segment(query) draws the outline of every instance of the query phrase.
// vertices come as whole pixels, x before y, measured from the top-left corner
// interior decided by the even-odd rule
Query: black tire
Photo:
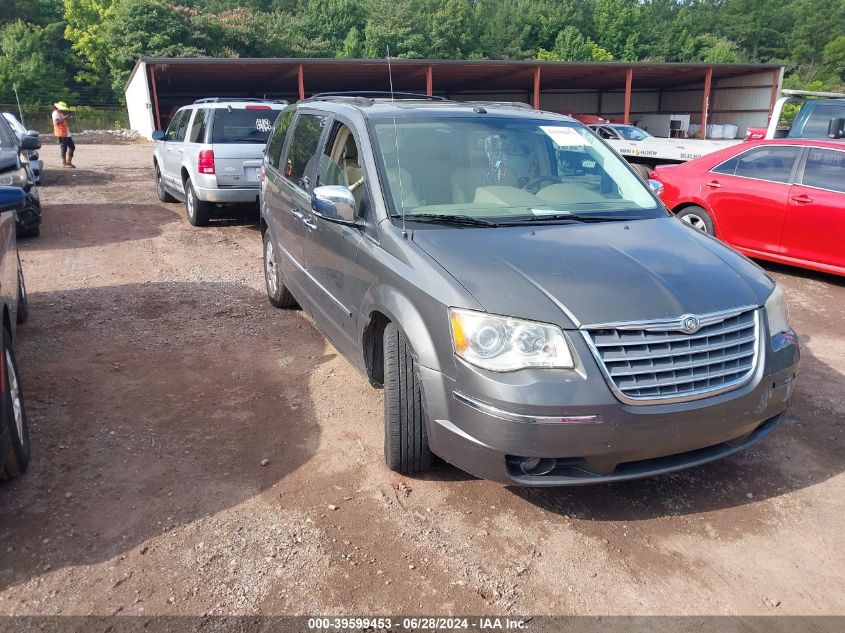
[[[171,203],[177,201],[172,195],[167,192],[161,174],[159,166],[157,164],[155,168],[156,184],[156,191],[158,199],[162,202]]]
[[[40,236],[40,224],[36,224],[36,225],[23,229],[17,237],[22,238],[34,238]]]
[[[0,394],[0,422],[5,428],[7,436],[3,460],[0,466],[0,479],[10,479],[16,477],[25,471],[30,460],[30,443],[22,390],[10,334],[7,329],[3,328],[2,355],[2,394]],[[16,416],[12,391],[16,392],[19,413],[20,425]],[[12,388],[13,383],[17,388]]]
[[[192,185],[190,180],[185,180],[185,199],[186,211],[189,222],[194,226],[207,226],[209,222],[211,204],[207,202],[198,199]]]
[[[391,470],[405,474],[419,473],[428,470],[432,464],[432,456],[427,435],[426,418],[420,382],[412,351],[401,331],[391,322],[385,329],[383,337],[384,357],[384,376],[385,432],[384,449],[386,464]]]
[[[715,227],[711,216],[706,210],[699,206],[688,206],[675,213],[678,217],[700,231],[715,237]]]
[[[633,169],[637,172],[640,177],[647,181],[650,177],[652,169],[648,165],[640,163],[632,163],[631,165]]]
[[[27,321],[29,316],[28,297],[26,290],[23,274],[19,258],[18,259],[18,294],[16,314],[16,322],[21,325]]]
[[[299,305],[296,300],[285,285],[278,262],[278,255],[277,250],[272,241],[269,231],[265,231],[263,237],[263,261],[265,280],[265,285],[269,301],[275,306],[281,308],[295,308]]]

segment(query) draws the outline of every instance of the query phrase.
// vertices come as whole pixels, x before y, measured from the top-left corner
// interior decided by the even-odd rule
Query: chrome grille
[[[757,365],[759,328],[759,311],[752,307],[698,317],[702,327],[693,333],[683,333],[684,317],[668,321],[584,326],[583,333],[608,381],[621,400],[640,404],[650,401],[691,400],[736,388],[750,379]]]

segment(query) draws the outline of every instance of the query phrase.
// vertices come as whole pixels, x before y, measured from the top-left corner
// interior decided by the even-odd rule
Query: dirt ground
[[[845,473],[845,279],[766,265],[788,291],[794,328],[800,333],[805,357],[797,397],[783,426],[760,445],[738,456],[682,473],[634,483],[567,489],[516,489],[474,479],[447,465],[417,479],[401,477],[385,469],[382,453],[382,397],[340,357],[302,313],[273,309],[264,296],[259,229],[252,218],[241,217],[201,229],[189,226],[181,204],[160,204],[154,194],[150,144],[79,146],[76,171],[58,169],[58,153],[45,148],[43,235],[19,245],[31,301],[31,320],[19,328],[16,341],[31,428],[34,461],[25,477],[0,487],[0,614],[551,614],[845,614]]]

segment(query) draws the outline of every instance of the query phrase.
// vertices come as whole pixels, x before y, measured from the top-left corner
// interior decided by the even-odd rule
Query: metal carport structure
[[[747,126],[765,126],[782,80],[782,66],[763,64],[710,64],[688,63],[564,62],[525,60],[428,60],[391,58],[390,62],[394,91],[413,91],[460,100],[499,100],[527,102],[540,109],[563,113],[591,114],[630,121],[633,116],[643,114],[684,113],[704,127],[708,122],[736,124],[741,134]],[[259,58],[142,58],[136,63],[125,89],[131,127],[146,135],[166,126],[175,108],[207,96],[284,98],[293,101],[323,91],[390,90],[387,59]]]

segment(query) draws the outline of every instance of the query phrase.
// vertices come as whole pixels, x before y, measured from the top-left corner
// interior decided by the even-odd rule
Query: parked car
[[[20,475],[26,468],[30,458],[30,448],[23,394],[13,344],[16,332],[16,324],[24,322],[28,315],[28,304],[23,275],[17,251],[14,228],[14,213],[25,204],[25,193],[18,187],[0,187],[0,307],[2,311],[2,356],[0,360],[0,479],[9,479]]]
[[[16,212],[16,232],[19,237],[34,237],[40,234],[41,212],[41,207],[39,194],[32,171],[22,158],[21,154],[34,149],[39,141],[28,135],[21,140],[15,136],[5,117],[0,117],[0,186],[11,186],[21,188],[25,195],[25,202],[22,208]]]
[[[750,257],[774,261],[845,276],[845,249],[842,244],[845,233],[845,141],[785,139],[753,141],[677,166],[658,168],[651,176],[665,185],[660,196],[668,207],[682,219],[701,231],[715,236]]]
[[[644,130],[634,125],[624,124],[613,124],[609,123],[605,124],[592,124],[587,126],[598,134],[603,139],[634,141],[640,141],[654,137]]]
[[[281,101],[206,98],[179,109],[173,117],[166,131],[157,130],[152,136],[155,141],[154,164],[158,199],[165,202],[180,200],[185,202],[187,217],[193,226],[206,226],[215,208],[234,203],[258,204],[258,173],[268,136],[278,113],[288,102]]]
[[[384,386],[385,458],[390,468],[407,474],[427,469],[434,454],[475,475],[506,483],[544,486],[616,481],[674,471],[732,454],[762,439],[778,425],[793,390],[799,356],[797,337],[789,325],[784,291],[761,269],[729,248],[672,217],[630,166],[585,127],[573,119],[512,104],[319,95],[286,108],[279,116],[265,152],[260,206],[267,294],[273,306],[304,309],[337,349],[376,386]]]
[[[26,161],[32,171],[34,178],[35,184],[41,184],[42,173],[43,169],[43,162],[40,158],[38,151],[41,147],[40,137],[38,132],[34,130],[27,130],[19,120],[11,112],[3,112],[3,116],[7,121],[20,142],[23,142],[24,137],[29,136],[34,137],[37,141],[37,145],[36,149],[22,151],[22,156]]]

